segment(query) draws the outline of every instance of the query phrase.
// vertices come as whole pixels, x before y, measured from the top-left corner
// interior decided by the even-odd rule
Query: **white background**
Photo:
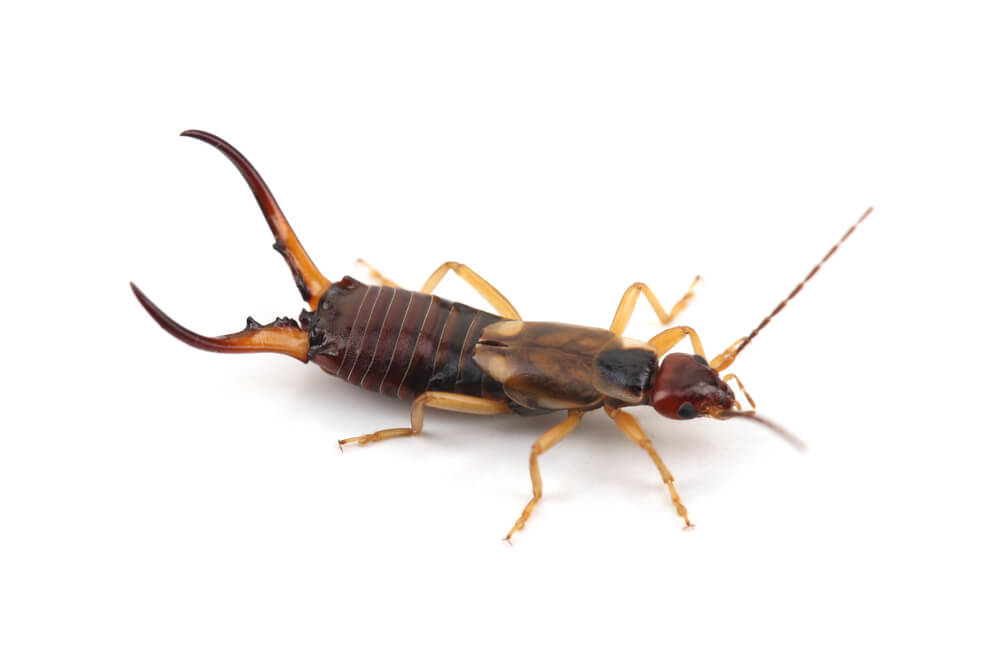
[[[3,279],[3,443],[0,447],[0,660],[4,665],[735,664],[997,664],[998,593],[995,311],[1000,131],[997,22],[987,3],[836,3],[819,10],[800,3],[532,3],[171,4],[159,10],[109,3],[38,3],[0,16],[3,88],[0,172],[5,212]],[[734,367],[764,412],[810,442],[804,457],[753,423],[671,423],[644,407],[637,414],[675,475],[697,529],[684,532],[652,463],[599,412],[541,460],[546,496],[511,548],[501,540],[529,497],[528,456],[531,441],[560,418],[482,418],[429,412],[424,436],[339,453],[336,438],[407,424],[407,406],[349,386],[281,356],[215,356],[183,346],[156,327],[127,290],[134,279],[168,314],[212,335],[241,329],[244,316],[297,315],[302,304],[251,196],[233,167],[211,147],[176,135],[189,127],[212,131],[233,142],[261,170],[317,265],[335,281],[361,256],[414,288],[443,260],[464,261],[499,287],[527,318],[606,326],[626,285],[642,279],[670,304],[698,273],[707,280],[682,322],[698,329],[711,355],[752,329],[870,204],[876,211],[808,287],[743,354]],[[628,334],[647,338],[659,329],[650,308],[641,302]],[[440,286],[442,295],[484,305],[453,275]]]

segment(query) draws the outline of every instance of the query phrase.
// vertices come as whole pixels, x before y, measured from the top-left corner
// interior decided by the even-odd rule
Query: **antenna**
[[[728,419],[733,417],[746,418],[757,422],[768,428],[784,439],[801,453],[807,452],[807,447],[805,443],[793,434],[770,420],[760,416],[754,410],[742,411],[730,410],[719,413],[718,417],[721,419]]]
[[[844,234],[840,239],[812,269],[806,276],[774,309],[748,336],[743,339],[741,343],[732,354],[727,361],[731,362],[750,342],[786,305],[792,299],[797,295],[808,281],[813,277],[840,246],[869,215],[873,211],[873,207],[869,207],[861,216]]]

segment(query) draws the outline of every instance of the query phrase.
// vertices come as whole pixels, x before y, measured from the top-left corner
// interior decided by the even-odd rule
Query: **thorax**
[[[474,362],[487,374],[502,385],[505,393],[513,401],[527,408],[547,410],[598,408],[607,398],[630,405],[645,402],[657,369],[656,351],[647,343],[622,337],[604,329],[558,323],[540,322],[503,321],[491,325],[483,330],[474,349]]]

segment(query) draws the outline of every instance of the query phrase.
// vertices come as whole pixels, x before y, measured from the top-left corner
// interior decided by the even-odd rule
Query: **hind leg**
[[[416,435],[422,432],[424,408],[429,407],[461,413],[485,415],[505,414],[510,411],[507,402],[473,397],[453,393],[432,391],[423,393],[415,399],[411,409],[411,427],[384,429],[368,434],[338,440],[341,448],[347,444],[365,445],[390,438]]]
[[[489,303],[499,315],[510,319],[521,320],[519,313],[505,296],[491,284],[466,265],[455,262],[445,262],[435,270],[425,282],[419,291],[430,294],[450,270],[472,287]],[[391,287],[401,287],[359,257],[358,261],[372,276],[382,284]]]
[[[356,258],[356,263],[362,266],[371,276],[378,283],[388,287],[401,288],[401,285],[391,280],[378,270],[363,259],[361,258]]]

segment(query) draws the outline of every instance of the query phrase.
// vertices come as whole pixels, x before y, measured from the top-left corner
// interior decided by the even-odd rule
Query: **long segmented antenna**
[[[234,147],[222,139],[208,132],[197,130],[189,130],[181,133],[181,136],[194,138],[212,145],[225,155],[237,168],[249,186],[274,235],[276,242],[273,247],[282,255],[291,270],[296,284],[304,300],[315,310],[321,298],[331,284],[321,273],[313,263],[297,238],[265,182],[249,161]]]
[[[826,254],[821,260],[791,292],[785,299],[780,302],[768,316],[764,318],[761,322],[741,343],[727,360],[726,366],[728,366],[750,342],[801,290],[804,286],[820,269],[833,254],[837,251],[840,246],[869,215],[873,211],[873,207],[869,207],[862,215],[844,234],[840,239]]]

